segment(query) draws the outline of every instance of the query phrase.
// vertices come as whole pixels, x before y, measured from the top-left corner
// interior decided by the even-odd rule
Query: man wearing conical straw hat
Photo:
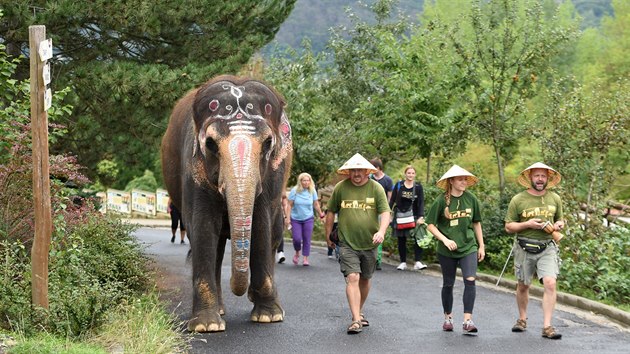
[[[369,174],[376,172],[376,168],[362,156],[357,153],[344,164],[337,172],[349,177],[336,185],[327,205],[326,228],[327,242],[330,249],[335,247],[329,236],[332,230],[334,221],[334,215],[338,213],[338,229],[340,253],[340,270],[344,275],[346,283],[346,294],[353,321],[347,329],[348,334],[360,333],[363,327],[370,326],[362,311],[370,289],[372,276],[375,270],[377,255],[377,246],[382,243],[390,220],[390,210],[384,189],[376,181],[369,179]]]
[[[453,165],[441,178],[436,185],[445,191],[432,204],[426,217],[427,228],[439,241],[437,249],[438,258],[441,268],[443,279],[441,295],[444,317],[443,330],[449,332],[453,331],[453,290],[455,283],[457,267],[460,267],[464,283],[463,302],[463,333],[467,335],[476,335],[479,331],[472,320],[472,316],[476,295],[476,286],[475,282],[478,263],[485,258],[485,248],[481,223],[481,212],[479,202],[475,195],[465,189],[476,184],[478,180],[474,175],[457,165]]]
[[[556,303],[556,280],[559,273],[559,262],[557,242],[563,237],[559,232],[565,227],[561,199],[557,193],[547,190],[556,186],[561,180],[561,173],[538,161],[522,171],[518,177],[518,183],[528,189],[514,196],[510,202],[505,220],[505,230],[511,234],[516,234],[516,240],[513,247],[515,274],[518,281],[516,295],[519,317],[512,329],[513,332],[524,332],[527,327],[527,308],[529,297],[529,290],[534,272],[544,287],[544,291],[542,304],[543,316],[543,324],[542,337],[552,339],[561,339],[562,335],[555,330],[551,323],[553,311]]]

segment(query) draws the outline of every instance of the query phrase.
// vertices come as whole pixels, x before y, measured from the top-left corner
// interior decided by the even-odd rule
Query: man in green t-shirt
[[[547,190],[560,182],[561,176],[557,171],[542,163],[538,162],[523,170],[518,178],[518,183],[528,189],[515,195],[510,202],[505,219],[505,230],[511,234],[516,234],[517,240],[513,247],[515,272],[518,283],[516,293],[516,299],[519,313],[519,317],[511,332],[524,332],[527,326],[527,308],[532,277],[535,272],[544,287],[542,306],[543,314],[543,325],[542,336],[551,339],[561,339],[562,335],[558,333],[551,324],[552,315],[556,302],[556,280],[559,273],[559,262],[557,243],[562,235],[558,232],[565,227],[561,200],[558,194]]]
[[[371,279],[376,267],[377,246],[383,242],[386,231],[390,221],[390,210],[384,189],[375,181],[369,179],[369,174],[375,172],[376,168],[363,157],[357,153],[339,169],[338,173],[349,177],[336,185],[327,205],[326,230],[328,247],[336,247],[329,237],[333,227],[335,212],[338,216],[339,254],[340,269],[346,279],[346,293],[353,321],[347,329],[348,334],[361,333],[362,327],[370,325],[362,311],[371,286]]]

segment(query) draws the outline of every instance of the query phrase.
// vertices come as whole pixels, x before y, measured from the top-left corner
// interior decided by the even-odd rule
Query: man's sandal
[[[556,331],[554,327],[550,326],[543,328],[542,333],[542,337],[550,339],[561,339],[562,337],[562,335]]]
[[[364,314],[361,313],[360,315],[361,319],[360,319],[362,326],[362,327],[366,327],[369,326],[369,321],[365,318]]]
[[[361,332],[362,330],[362,326],[360,321],[353,321],[347,330],[347,334],[357,334]]]

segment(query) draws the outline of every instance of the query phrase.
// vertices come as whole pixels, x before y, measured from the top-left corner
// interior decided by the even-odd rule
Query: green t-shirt
[[[347,179],[338,183],[335,187],[327,205],[328,211],[338,213],[338,229],[340,241],[345,243],[355,250],[369,250],[378,246],[372,242],[373,235],[379,230],[378,214],[379,215],[390,210],[388,204],[385,192],[379,183],[373,180],[369,180],[365,185],[356,187],[349,179]]]
[[[453,258],[462,258],[478,250],[478,247],[472,224],[476,222],[481,222],[481,215],[479,203],[475,195],[465,190],[462,195],[458,197],[451,196],[449,211],[451,219],[446,218],[443,211],[446,207],[446,202],[444,194],[440,195],[431,206],[427,214],[425,222],[436,226],[441,233],[451,240],[455,241],[457,245],[456,251],[450,251],[442,242],[438,242],[437,253],[441,255]]]
[[[563,219],[563,213],[561,200],[559,195],[548,190],[543,196],[535,196],[525,191],[514,196],[510,202],[506,216],[504,220],[506,223],[513,222],[524,222],[536,217],[543,221],[548,221],[552,223]],[[538,240],[552,240],[552,235],[538,229],[526,229],[516,234],[518,236]]]

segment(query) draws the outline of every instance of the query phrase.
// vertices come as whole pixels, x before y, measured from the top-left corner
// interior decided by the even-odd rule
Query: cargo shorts
[[[536,254],[530,253],[524,250],[515,242],[513,247],[515,275],[516,279],[526,285],[531,285],[534,274],[536,275],[542,285],[542,277],[551,277],[556,278],[559,274],[560,260],[557,245],[553,242],[549,243],[543,252]]]
[[[360,273],[360,278],[367,279],[371,279],[376,268],[377,256],[377,248],[361,251],[352,249],[351,247],[343,242],[340,242],[339,247],[340,248],[339,253],[340,271],[344,274],[344,278],[353,273]]]

